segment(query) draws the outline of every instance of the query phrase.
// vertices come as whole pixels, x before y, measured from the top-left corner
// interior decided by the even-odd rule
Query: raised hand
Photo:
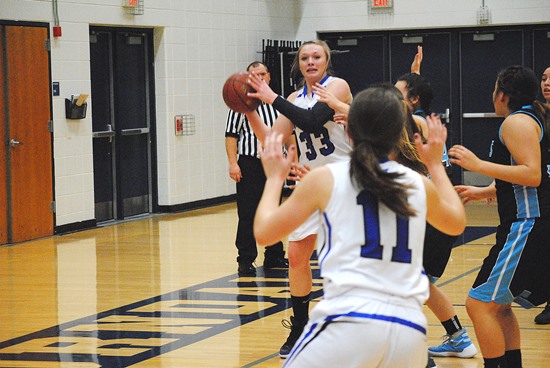
[[[278,96],[263,79],[259,76],[253,73],[249,73],[249,77],[247,83],[257,92],[251,92],[247,93],[247,96],[259,99],[265,103],[272,104],[277,97]]]
[[[431,165],[441,165],[441,159],[445,142],[447,137],[447,131],[438,115],[432,113],[432,114],[426,117],[429,133],[429,137],[426,143],[423,143],[423,138],[420,133],[415,133],[414,138],[418,153],[422,162],[428,167]]]
[[[263,151],[262,151],[260,156],[263,167],[267,178],[278,178],[283,182],[287,177],[294,159],[296,152],[295,146],[293,145],[288,148],[286,158],[283,153],[283,134],[272,133],[265,138]]]
[[[423,49],[421,45],[417,45],[417,53],[415,56],[411,65],[411,73],[413,73],[420,74],[421,62],[422,64],[423,56]]]

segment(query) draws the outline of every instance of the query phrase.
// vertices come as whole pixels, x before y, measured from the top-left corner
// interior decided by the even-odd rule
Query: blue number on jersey
[[[366,244],[361,246],[361,257],[377,259],[382,259],[384,245],[381,244],[379,215],[378,208],[378,200],[373,195],[366,191],[362,191],[357,197],[357,204],[363,206],[364,223]],[[396,227],[397,231],[396,238],[396,244],[393,248],[391,262],[411,263],[411,251],[408,247],[408,231],[409,223],[407,219],[401,218],[396,215]]]
[[[327,156],[331,154],[335,151],[335,147],[330,139],[328,130],[324,126],[321,132],[315,133],[309,133],[302,131],[299,137],[300,141],[305,142],[307,150],[305,154],[308,160],[313,161],[317,157],[317,153],[314,146],[313,141],[313,137],[320,138],[320,142],[324,145],[318,149],[323,156]]]

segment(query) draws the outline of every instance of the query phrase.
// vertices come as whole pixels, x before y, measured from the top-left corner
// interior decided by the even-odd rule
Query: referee
[[[245,115],[229,110],[225,132],[226,151],[229,163],[229,175],[236,183],[237,208],[239,219],[235,244],[238,251],[238,276],[256,276],[256,270],[253,264],[258,254],[256,242],[253,232],[253,223],[256,210],[262,195],[266,179],[259,156],[260,143],[254,134]],[[284,257],[284,250],[282,241],[265,248],[264,268],[288,268],[288,262]],[[262,103],[256,110],[265,124],[271,128],[277,117],[278,113],[271,105]],[[270,76],[266,65],[256,60],[247,67],[247,71],[252,72],[258,75],[269,84]]]

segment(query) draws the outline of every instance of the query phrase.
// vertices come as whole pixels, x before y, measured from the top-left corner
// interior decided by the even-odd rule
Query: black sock
[[[301,297],[291,296],[292,306],[294,314],[294,318],[299,321],[304,322],[309,319],[309,308],[310,294]]]
[[[505,351],[505,355],[507,363],[507,367],[510,368],[521,368],[522,366],[522,360],[521,351],[522,350],[518,349],[517,350],[513,350]]]
[[[463,328],[462,327],[459,320],[457,314],[447,321],[441,322],[446,331],[448,335],[452,335],[456,332]]]
[[[487,368],[508,368],[507,363],[505,355],[495,358],[484,358],[484,367]]]

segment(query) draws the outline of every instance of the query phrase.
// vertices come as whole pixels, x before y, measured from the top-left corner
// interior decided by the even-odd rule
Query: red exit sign
[[[393,0],[371,0],[372,2],[372,8],[390,8],[393,6],[392,1]]]

